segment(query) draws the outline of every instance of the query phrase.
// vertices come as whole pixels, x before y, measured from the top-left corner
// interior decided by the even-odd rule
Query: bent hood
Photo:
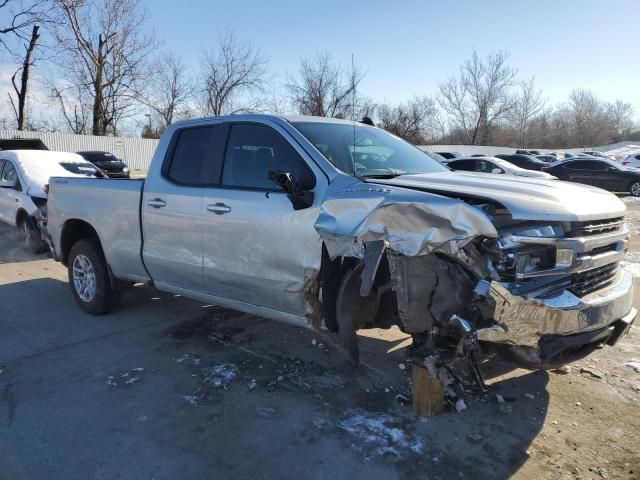
[[[624,216],[626,209],[624,203],[614,195],[604,190],[590,186],[556,180],[549,180],[493,174],[466,172],[457,172],[405,175],[387,180],[374,179],[368,182],[379,184],[408,188],[451,196],[469,197],[497,202],[509,210],[513,218],[527,220],[568,221],[588,221]]]

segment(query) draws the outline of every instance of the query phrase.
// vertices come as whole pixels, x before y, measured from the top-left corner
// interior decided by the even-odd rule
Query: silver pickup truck
[[[451,171],[416,148],[379,128],[354,122],[322,118],[242,115],[188,121],[171,125],[162,136],[145,181],[51,178],[48,203],[48,235],[54,258],[67,266],[70,286],[77,303],[92,315],[110,311],[121,289],[140,281],[165,291],[281,321],[337,332],[355,361],[358,357],[356,329],[397,326],[413,336],[414,348],[423,351],[489,344],[529,368],[547,368],[571,361],[603,343],[613,344],[627,332],[637,313],[632,304],[632,274],[619,263],[625,252],[628,233],[623,202],[601,189],[563,182]]]

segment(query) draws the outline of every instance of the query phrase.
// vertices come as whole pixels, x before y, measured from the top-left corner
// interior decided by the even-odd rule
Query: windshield
[[[449,169],[419,149],[381,129],[356,124],[309,122],[294,122],[293,125],[337,168],[346,173],[360,177],[383,178],[389,178],[405,174],[445,172]]]
[[[87,162],[86,163],[76,162],[60,162],[60,165],[65,168],[69,172],[81,175],[90,176],[100,176],[97,169],[91,164]]]

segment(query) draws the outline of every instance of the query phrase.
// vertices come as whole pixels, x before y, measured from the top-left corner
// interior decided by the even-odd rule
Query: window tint
[[[2,172],[2,180],[8,181],[10,182],[14,182],[16,181],[18,177],[17,172],[14,166],[11,162],[7,161],[4,168]]]
[[[599,162],[594,162],[586,161],[582,160],[584,161],[574,161],[567,164],[567,168],[575,170],[592,170],[594,169],[592,164],[597,163]]]
[[[231,186],[273,189],[280,189],[281,187],[269,179],[269,171],[282,171],[291,173],[295,181],[306,189],[312,188],[314,184],[314,178],[304,161],[287,141],[272,128],[264,125],[252,124],[237,124],[232,126],[227,147],[222,178],[223,185]]]
[[[168,167],[165,171],[166,176],[177,183],[196,186],[219,183],[222,155],[225,138],[224,139],[226,129],[220,125],[212,125],[203,127],[187,128],[179,131],[173,147]]]
[[[488,173],[492,173],[493,168],[498,168],[496,165],[488,161],[482,160],[480,160],[476,162],[476,170],[477,172]]]
[[[475,166],[475,162],[472,160],[457,160],[448,163],[447,165],[454,170],[467,171],[475,171],[476,167]]]

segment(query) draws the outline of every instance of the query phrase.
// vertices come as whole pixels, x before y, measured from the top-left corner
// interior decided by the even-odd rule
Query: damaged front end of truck
[[[481,344],[488,343],[520,365],[535,369],[555,367],[572,361],[604,343],[615,344],[628,330],[636,315],[632,302],[632,276],[620,263],[625,249],[628,233],[623,217],[587,222],[514,219],[507,207],[495,201],[463,194],[448,195],[380,183],[360,182],[335,186],[326,196],[315,226],[323,242],[323,255],[319,286],[325,323],[328,329],[338,333],[354,362],[358,362],[359,354],[356,331],[365,328],[386,328],[395,325],[413,337],[412,352],[419,358],[440,351],[464,353],[473,359]]]

